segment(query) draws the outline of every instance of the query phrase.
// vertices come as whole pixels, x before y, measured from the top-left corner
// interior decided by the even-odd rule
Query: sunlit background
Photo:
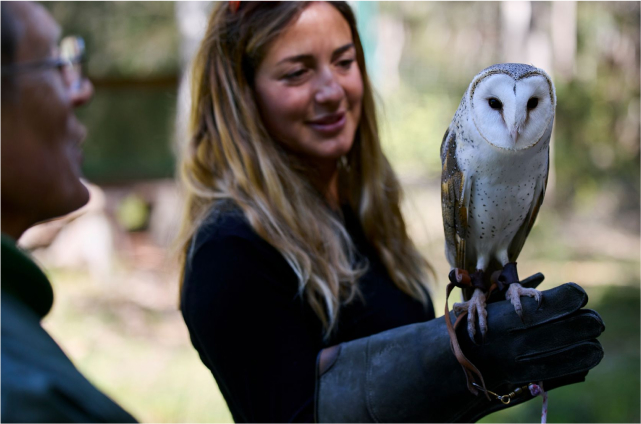
[[[549,422],[640,422],[639,293],[640,274],[639,157],[639,33],[640,2],[353,2],[366,52],[368,68],[377,89],[384,147],[404,185],[406,196],[404,206],[413,237],[438,272],[433,299],[437,312],[443,310],[445,281],[449,268],[444,258],[440,196],[439,144],[469,82],[479,70],[498,62],[527,62],[548,71],[556,85],[558,102],[552,148],[552,165],[547,195],[538,220],[518,261],[522,277],[540,271],[546,275],[543,290],[571,280],[583,286],[590,296],[589,306],[599,311],[607,326],[601,340],[606,354],[601,364],[588,375],[587,382],[550,393]],[[84,36],[88,52],[87,71],[95,86],[95,99],[78,113],[89,129],[83,168],[93,194],[89,206],[72,216],[33,228],[20,240],[46,269],[57,293],[53,310],[43,323],[88,378],[143,422],[228,422],[232,419],[211,375],[199,360],[178,310],[178,274],[172,242],[181,213],[181,197],[175,181],[177,152],[185,141],[185,117],[190,104],[187,94],[188,65],[204,29],[212,3],[182,2],[44,2],[66,33]],[[488,416],[484,422],[538,422],[540,399]]]

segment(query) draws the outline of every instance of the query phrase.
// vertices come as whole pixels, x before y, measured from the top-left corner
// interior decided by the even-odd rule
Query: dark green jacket
[[[1,283],[2,287],[1,310],[1,422],[136,422],[134,418],[96,388],[83,376],[40,324],[41,319],[49,312],[53,303],[53,293],[50,283],[39,267],[17,247],[14,240],[2,233],[1,248]]]

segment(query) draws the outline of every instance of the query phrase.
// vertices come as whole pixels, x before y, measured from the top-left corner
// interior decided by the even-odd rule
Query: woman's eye
[[[344,69],[349,69],[354,61],[354,59],[343,59],[345,60],[341,60],[338,62],[338,66]]]
[[[501,109],[503,105],[498,99],[494,98],[490,98],[488,102],[489,106],[493,109]]]
[[[306,69],[300,69],[289,73],[284,76],[284,79],[291,80],[295,80],[301,77],[306,73]]]

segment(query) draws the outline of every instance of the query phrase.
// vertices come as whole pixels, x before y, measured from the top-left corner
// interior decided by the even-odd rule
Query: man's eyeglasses
[[[83,78],[82,67],[82,63],[85,59],[85,46],[84,41],[81,37],[69,36],[62,39],[59,46],[59,57],[37,61],[5,65],[1,66],[2,75],[15,75],[20,73],[52,68],[58,68],[67,86],[74,90],[80,88]]]

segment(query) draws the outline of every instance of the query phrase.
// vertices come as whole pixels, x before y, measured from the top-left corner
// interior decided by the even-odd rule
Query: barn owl
[[[520,285],[516,267],[516,260],[533,225],[544,197],[549,167],[549,146],[556,105],[555,89],[550,77],[542,70],[529,65],[508,63],[490,66],[475,76],[464,95],[451,123],[444,136],[441,147],[442,175],[442,209],[444,225],[446,257],[452,268],[450,279],[471,284],[463,290],[463,302],[454,305],[454,313],[468,312],[468,333],[474,340],[476,316],[483,337],[487,331],[485,306],[487,291],[494,282],[501,290],[507,286],[506,296],[513,304],[517,314],[522,315],[520,296],[530,296],[541,302],[541,294],[537,290],[524,288]]]

